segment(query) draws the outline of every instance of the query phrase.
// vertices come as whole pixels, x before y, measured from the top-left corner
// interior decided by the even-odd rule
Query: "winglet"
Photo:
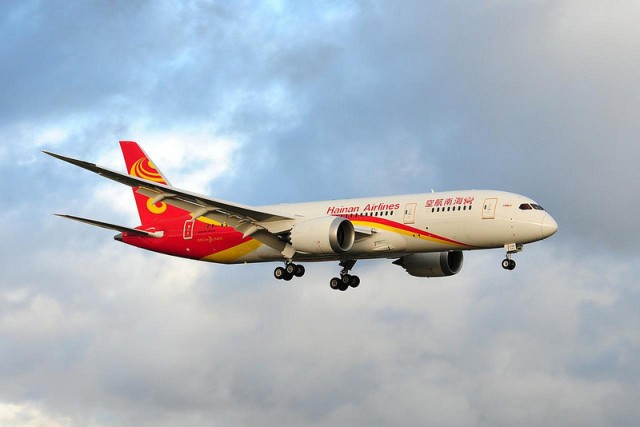
[[[58,159],[80,167],[86,169],[90,170],[94,172],[99,173],[99,172],[96,168],[96,164],[91,163],[69,157],[64,156],[44,150],[42,152],[48,155]]]

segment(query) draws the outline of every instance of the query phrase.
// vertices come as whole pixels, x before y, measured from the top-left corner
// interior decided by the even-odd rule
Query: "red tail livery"
[[[170,185],[166,178],[137,143],[130,141],[119,141],[129,175],[164,185]],[[162,219],[186,215],[189,212],[170,205],[161,201],[154,203],[152,199],[137,192],[134,186],[133,192],[141,222],[143,224],[148,224],[156,221]]]

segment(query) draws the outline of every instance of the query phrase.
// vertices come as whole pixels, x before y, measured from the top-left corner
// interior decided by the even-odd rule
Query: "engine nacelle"
[[[417,253],[406,256],[394,261],[394,264],[402,266],[410,275],[417,277],[439,277],[450,276],[456,274],[461,270],[463,262],[463,251],[447,251],[449,252],[431,253]]]
[[[311,254],[327,254],[342,253],[351,249],[355,240],[355,230],[353,224],[345,218],[330,216],[325,216],[304,220],[294,225],[290,233],[290,239],[292,245],[296,251]]]

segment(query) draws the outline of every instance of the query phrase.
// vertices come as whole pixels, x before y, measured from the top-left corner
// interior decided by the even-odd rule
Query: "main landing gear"
[[[335,277],[330,280],[330,287],[335,290],[346,291],[350,287],[355,288],[359,286],[360,282],[360,278],[357,276],[348,274],[349,270],[351,270],[355,264],[357,260],[346,260],[340,262],[340,266],[343,267],[340,273],[340,278]]]
[[[304,266],[295,264],[290,262],[285,264],[285,267],[277,267],[274,271],[274,277],[279,280],[283,280],[288,281],[292,280],[293,277],[301,277],[305,274],[305,270]]]
[[[359,286],[360,282],[360,278],[355,275],[350,275],[349,272],[352,269],[356,262],[355,260],[347,260],[339,262],[342,269],[340,272],[340,277],[335,277],[330,280],[330,287],[336,290],[345,291],[350,287],[355,288]],[[291,262],[286,262],[284,267],[277,267],[274,271],[274,277],[279,280],[289,281],[296,277],[302,277],[305,273],[305,267]]]
[[[516,266],[516,262],[511,258],[513,254],[523,251],[523,244],[518,244],[513,243],[511,244],[505,244],[504,246],[506,253],[506,258],[501,262],[502,267],[506,270],[514,270]]]

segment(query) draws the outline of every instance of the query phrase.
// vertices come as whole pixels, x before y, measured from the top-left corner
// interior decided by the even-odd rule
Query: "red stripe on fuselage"
[[[470,248],[474,248],[475,246],[464,243],[429,232],[425,230],[421,230],[411,226],[379,217],[363,216],[347,217],[349,216],[338,215],[346,218],[353,222],[368,223],[367,225],[375,228],[376,225],[383,225],[393,229],[401,230],[409,233],[418,235],[422,237],[426,237],[447,243]]]

